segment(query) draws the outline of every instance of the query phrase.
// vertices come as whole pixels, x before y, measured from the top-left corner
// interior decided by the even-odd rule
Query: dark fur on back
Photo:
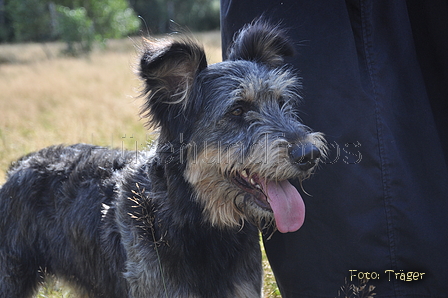
[[[115,273],[123,271],[125,252],[120,242],[119,230],[114,225],[113,215],[115,207],[105,216],[100,216],[104,205],[113,206],[115,187],[116,182],[112,178],[115,171],[122,171],[133,157],[129,154],[124,155],[119,151],[105,150],[99,147],[84,145],[76,145],[68,147],[50,147],[24,157],[12,165],[8,175],[8,180],[1,189],[0,220],[1,242],[0,250],[0,292],[3,297],[29,297],[34,291],[47,272],[65,278],[83,288],[97,294],[104,292],[105,297],[125,297],[126,282]]]
[[[274,217],[265,185],[289,184],[288,180],[308,178],[326,149],[321,133],[314,133],[300,122],[298,115],[300,81],[289,68],[282,65],[282,57],[290,53],[292,48],[280,29],[259,21],[242,30],[230,51],[230,60],[208,66],[202,48],[189,39],[145,40],[138,73],[144,84],[145,103],[142,112],[152,125],[161,128],[158,143],[151,152],[124,152],[90,145],[54,146],[25,156],[11,166],[5,183],[0,190],[0,297],[16,298],[31,297],[46,275],[54,275],[71,285],[84,297],[210,297],[261,297],[262,271],[258,229],[266,225],[275,229]]]

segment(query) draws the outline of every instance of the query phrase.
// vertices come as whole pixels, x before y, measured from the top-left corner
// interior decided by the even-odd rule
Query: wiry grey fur
[[[255,198],[265,193],[244,185],[242,173],[274,182],[308,178],[326,149],[322,134],[311,132],[298,118],[300,82],[291,69],[283,65],[283,57],[292,53],[292,47],[280,29],[259,21],[244,28],[236,38],[228,61],[208,66],[203,49],[190,40],[147,40],[140,59],[139,74],[144,83],[145,104],[142,113],[150,119],[150,125],[160,127],[160,136],[154,152],[123,152],[89,145],[55,146],[27,155],[13,164],[8,172],[7,181],[0,190],[0,297],[21,298],[33,296],[46,275],[53,275],[77,289],[83,297],[138,297],[215,298],[236,297],[253,298],[261,296],[262,272],[258,228],[276,227],[267,200]]]

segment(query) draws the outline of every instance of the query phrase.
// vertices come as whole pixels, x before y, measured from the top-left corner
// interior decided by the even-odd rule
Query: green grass
[[[276,282],[274,275],[272,271],[264,249],[263,243],[264,242],[260,241],[262,248],[262,260],[264,272],[264,282],[263,291],[264,297],[269,298],[281,298],[281,295]]]

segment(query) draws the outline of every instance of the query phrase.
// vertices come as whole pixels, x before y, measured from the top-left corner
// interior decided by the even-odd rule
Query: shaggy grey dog
[[[17,298],[31,297],[47,274],[54,275],[71,285],[85,297],[167,297],[186,298],[261,297],[262,267],[258,230],[288,232],[299,230],[304,220],[304,203],[299,193],[290,181],[301,181],[309,176],[325,153],[325,143],[321,133],[314,133],[300,122],[298,115],[300,80],[289,67],[285,66],[283,57],[294,53],[284,31],[261,20],[245,27],[236,37],[227,61],[208,66],[202,48],[189,39],[146,40],[139,67],[139,74],[144,83],[145,104],[142,112],[152,125],[160,128],[160,136],[154,152],[124,152],[84,144],[50,147],[28,155],[13,164],[8,173],[8,179],[0,191],[0,297]]]

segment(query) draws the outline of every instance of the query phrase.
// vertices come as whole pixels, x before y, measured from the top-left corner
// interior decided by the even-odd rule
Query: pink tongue
[[[268,200],[273,211],[277,227],[278,230],[282,233],[293,232],[298,230],[303,224],[305,216],[305,206],[301,196],[295,187],[290,184],[288,180],[277,182],[270,181],[266,183],[265,181],[260,181],[263,185],[263,189],[267,190]]]

